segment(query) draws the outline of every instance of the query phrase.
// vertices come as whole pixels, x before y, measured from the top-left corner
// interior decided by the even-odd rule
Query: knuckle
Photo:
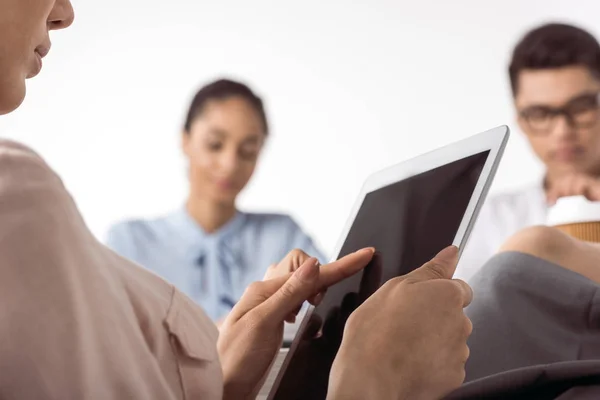
[[[281,274],[280,269],[278,264],[271,264],[267,269],[264,276],[264,280],[272,279],[272,278],[276,277]]]
[[[387,281],[382,285],[381,284],[380,290],[386,288],[394,287],[401,283],[404,279],[401,277],[396,277],[391,279],[390,279]]]
[[[249,295],[253,295],[260,294],[263,290],[264,286],[264,282],[260,282],[256,281],[258,282],[254,282],[249,285],[248,286],[245,291],[245,294]]]
[[[359,310],[357,310],[351,314],[350,315],[346,321],[345,328],[346,329],[350,331],[354,331],[357,326],[360,322],[358,321],[357,312]]]
[[[464,328],[465,336],[467,337],[471,336],[471,335],[473,331],[473,325],[471,320],[465,315],[464,316]]]
[[[398,276],[400,277],[395,277],[388,280],[381,286],[395,286],[405,281],[407,279],[403,276]]]
[[[449,377],[448,384],[450,389],[452,390],[456,389],[462,385],[466,377],[465,366],[463,362],[457,362],[451,373]]]
[[[462,364],[460,368],[458,370],[456,374],[455,389],[457,389],[463,384],[466,377],[466,373],[465,371],[464,364]]]
[[[446,277],[446,272],[450,266],[448,261],[436,258],[435,258],[426,264],[429,272],[432,278],[438,279],[442,279]]]
[[[462,307],[464,299],[463,300],[464,294],[458,283],[448,280],[446,281],[442,281],[441,289],[439,292],[444,298],[444,299],[450,306],[455,307]]]
[[[280,297],[285,298],[289,298],[293,297],[294,293],[294,287],[293,283],[290,282],[292,281],[288,281],[287,284],[283,285],[278,292]]]
[[[387,280],[383,285],[379,286],[381,287],[377,290],[377,292],[382,293],[387,292],[393,290],[397,290],[405,281],[406,280],[402,277],[398,277]]]
[[[464,353],[463,357],[461,361],[464,363],[466,363],[470,357],[470,349],[468,345],[467,344],[464,348]]]
[[[267,271],[273,271],[277,269],[278,268],[278,264],[277,263],[273,263],[272,265],[271,263],[267,269]]]
[[[297,249],[293,249],[288,255],[288,259],[291,261],[290,270],[290,271],[294,271],[300,267],[309,257],[303,250],[296,248]]]
[[[290,251],[289,256],[295,259],[301,259],[304,257],[308,257],[306,253],[302,250],[297,248]]]

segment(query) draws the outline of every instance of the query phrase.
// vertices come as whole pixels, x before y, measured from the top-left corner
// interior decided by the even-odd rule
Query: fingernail
[[[357,254],[364,254],[373,255],[375,251],[375,248],[371,247],[367,248],[365,248],[360,250],[355,253]]]
[[[322,292],[315,296],[313,304],[315,306],[317,306],[323,301],[324,297],[325,294]]]
[[[458,250],[459,249],[455,246],[450,246],[444,249],[436,255],[436,258],[449,259],[453,259],[457,256]]]
[[[319,262],[316,258],[312,257],[305,261],[302,265],[297,272],[300,279],[308,281],[314,280],[318,276],[319,272],[319,266],[320,266]]]

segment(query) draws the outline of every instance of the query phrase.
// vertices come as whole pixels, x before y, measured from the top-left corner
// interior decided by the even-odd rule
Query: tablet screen
[[[318,400],[326,398],[330,368],[339,348],[346,319],[354,310],[387,280],[406,274],[433,258],[439,251],[453,243],[489,154],[485,151],[420,174],[367,193],[338,256],[342,257],[364,247],[375,247],[377,251],[371,263],[361,272],[330,288],[321,304],[315,308],[302,338],[298,344],[273,398],[278,400],[303,399]]]

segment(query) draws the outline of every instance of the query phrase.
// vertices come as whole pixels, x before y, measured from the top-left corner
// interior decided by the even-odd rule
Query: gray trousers
[[[470,282],[475,294],[472,304],[465,311],[473,323],[473,333],[469,340],[471,355],[466,367],[466,384],[448,398],[471,398],[584,399],[600,399],[600,349],[600,285],[578,274],[538,258],[519,253],[503,253],[492,258]]]

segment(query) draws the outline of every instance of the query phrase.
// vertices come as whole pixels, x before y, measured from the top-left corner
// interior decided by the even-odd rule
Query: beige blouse
[[[40,157],[26,147],[12,142],[0,140],[0,399],[108,400],[115,399],[165,400],[176,399],[222,399],[223,381],[216,346],[218,331],[209,318],[187,297],[161,278],[120,257],[98,242],[86,227],[72,199],[57,176]]]

